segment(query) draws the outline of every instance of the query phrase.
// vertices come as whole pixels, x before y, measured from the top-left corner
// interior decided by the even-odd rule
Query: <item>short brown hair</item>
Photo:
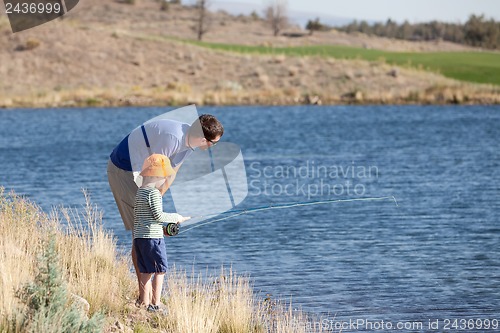
[[[204,114],[199,116],[198,120],[193,123],[191,127],[190,134],[198,136],[201,135],[201,131],[199,131],[200,125],[203,132],[204,137],[209,140],[215,140],[216,137],[220,135],[221,136],[223,135],[224,131],[222,124],[212,115],[208,114]]]

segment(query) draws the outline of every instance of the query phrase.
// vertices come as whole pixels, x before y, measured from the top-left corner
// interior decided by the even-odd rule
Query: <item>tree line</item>
[[[490,49],[500,49],[500,23],[492,19],[486,19],[484,15],[471,15],[467,21],[463,24],[434,21],[426,23],[419,23],[411,24],[407,21],[401,24],[398,24],[390,19],[383,23],[379,23],[369,24],[365,21],[354,21],[347,25],[334,29],[348,33],[358,32],[384,37],[415,41],[426,41],[443,40],[461,44]],[[325,26],[320,24],[318,19],[315,21],[310,21],[311,26],[317,30],[321,30],[318,27],[325,29]]]

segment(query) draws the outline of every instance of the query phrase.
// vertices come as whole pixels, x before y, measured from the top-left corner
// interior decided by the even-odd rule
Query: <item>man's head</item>
[[[203,114],[193,123],[190,129],[189,133],[188,142],[189,146],[194,147],[199,147],[202,149],[206,149],[214,145],[219,141],[223,134],[224,130],[222,125],[214,116],[207,114]]]

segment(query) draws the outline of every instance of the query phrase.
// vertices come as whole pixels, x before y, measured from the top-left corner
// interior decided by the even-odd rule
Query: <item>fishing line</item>
[[[221,213],[215,214],[209,214],[202,216],[197,216],[193,218],[199,218],[211,216],[216,216],[226,214],[233,214],[228,216],[213,220],[203,223],[196,222],[192,222],[182,223],[183,226],[195,224],[194,226],[185,230],[178,232],[181,234],[193,229],[197,228],[217,222],[225,220],[242,215],[249,213],[268,210],[277,209],[282,209],[296,207],[315,205],[337,203],[344,202],[367,201],[376,201],[392,199],[398,207],[397,199],[393,196],[386,196],[384,197],[370,197],[364,198],[342,199],[302,202],[290,203],[273,205],[239,210],[233,210]]]

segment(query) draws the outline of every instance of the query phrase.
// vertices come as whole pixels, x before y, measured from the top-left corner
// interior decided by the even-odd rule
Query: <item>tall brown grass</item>
[[[109,332],[117,330],[116,322],[126,323],[127,331],[144,332],[214,333],[265,332],[321,332],[321,328],[314,330],[306,329],[310,320],[304,313],[292,310],[291,306],[269,299],[260,299],[254,292],[249,278],[236,275],[233,271],[222,268],[218,274],[203,276],[194,272],[189,276],[181,270],[173,269],[168,275],[163,300],[165,304],[166,314],[152,314],[134,305],[137,294],[136,280],[130,269],[132,264],[118,252],[114,237],[104,229],[102,223],[102,214],[91,202],[86,194],[86,203],[82,210],[72,210],[61,208],[48,214],[29,201],[13,193],[7,194],[0,186],[0,332],[25,332],[26,306],[18,297],[20,289],[36,280],[38,263],[50,239],[54,240],[61,277],[70,293],[83,297],[90,303],[89,316],[98,313],[106,315],[106,326],[102,330]],[[54,328],[53,332],[63,332]]]

